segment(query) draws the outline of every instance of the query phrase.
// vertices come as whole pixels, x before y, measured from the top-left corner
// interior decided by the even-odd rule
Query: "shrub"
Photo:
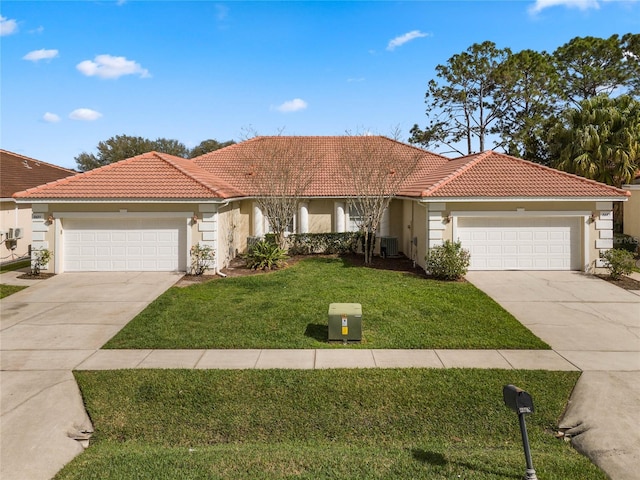
[[[198,244],[193,246],[190,251],[191,257],[191,273],[194,275],[202,275],[211,267],[211,263],[215,257],[215,251],[211,247]]]
[[[32,250],[31,265],[31,275],[40,275],[41,269],[45,267],[51,259],[54,253],[47,249]]]
[[[627,250],[619,249],[610,249],[599,256],[607,262],[606,267],[609,271],[610,278],[615,280],[620,278],[621,276],[630,274],[633,270],[635,265],[633,254]]]
[[[461,278],[467,273],[470,262],[470,255],[468,251],[462,248],[460,241],[454,242],[446,240],[443,245],[430,249],[426,257],[426,269],[430,274],[439,279],[450,280],[455,280]]]
[[[326,254],[340,254],[353,253],[357,251],[357,239],[359,234],[356,232],[347,232],[343,233],[315,233],[293,234],[288,237],[290,244],[289,253],[293,255]]]
[[[286,252],[274,243],[267,240],[262,240],[252,245],[247,254],[244,256],[248,267],[252,269],[258,269],[269,270],[275,268],[280,268],[286,264],[285,260],[287,259]]]

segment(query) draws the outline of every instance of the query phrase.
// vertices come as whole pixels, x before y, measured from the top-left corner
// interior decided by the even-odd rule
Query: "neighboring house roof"
[[[417,163],[417,167],[400,188],[398,196],[441,199],[452,198],[617,198],[624,199],[628,192],[577,176],[492,151],[451,159],[381,136],[276,136],[260,137],[214,151],[191,160],[155,152],[147,153],[59,181],[18,193],[14,197],[29,199],[172,199],[176,200],[251,197],[259,195],[253,174],[265,164],[280,164],[291,170],[302,169],[310,174],[310,181],[302,195],[308,197],[347,197],[356,194],[345,163],[345,155],[369,153],[363,161],[368,169],[389,168],[388,158],[375,158],[385,156]]]
[[[0,148],[0,198],[11,198],[14,193],[18,192],[76,174],[77,172],[4,150]]]
[[[404,193],[414,196],[441,198],[463,198],[474,197],[494,198],[533,197],[562,198],[578,197],[584,198],[628,196],[629,192],[588,179],[517,158],[491,151],[487,151],[452,160],[426,178],[409,186]]]
[[[204,170],[190,160],[156,152],[149,152],[68,178],[27,190],[16,194],[15,198],[47,199],[194,199],[227,198],[243,195],[241,192],[209,172]]]

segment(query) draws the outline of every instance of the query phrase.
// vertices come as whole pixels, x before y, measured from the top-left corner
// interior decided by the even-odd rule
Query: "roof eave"
[[[581,202],[590,201],[607,202],[616,201],[627,201],[628,196],[619,195],[621,196],[582,196],[578,197],[574,196],[550,196],[528,197],[428,197],[416,198],[420,203],[463,202],[533,202],[564,201]]]

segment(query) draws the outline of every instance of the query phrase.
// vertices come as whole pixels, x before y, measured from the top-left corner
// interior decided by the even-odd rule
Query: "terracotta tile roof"
[[[345,167],[344,156],[346,152],[357,152],[361,154],[365,152],[388,152],[396,158],[411,162],[417,159],[417,167],[410,179],[413,180],[436,169],[448,161],[445,157],[381,136],[275,136],[273,137],[259,137],[202,155],[192,160],[197,164],[244,191],[249,195],[259,194],[252,174],[261,158],[267,161],[273,161],[269,158],[275,151],[287,158],[287,164],[299,169],[312,168],[310,183],[304,195],[312,197],[341,197],[353,195],[353,183],[348,177],[349,172]],[[376,158],[368,158],[371,168],[376,168]]]
[[[0,198],[10,198],[14,193],[76,174],[77,172],[14,153],[0,149]]]
[[[511,198],[515,197],[572,198],[625,197],[628,192],[580,177],[492,151],[451,159],[380,136],[309,136],[303,137],[280,136],[276,137],[259,137],[212,152],[190,160],[154,152],[144,154],[69,178],[17,193],[16,198],[123,199],[193,199],[249,197],[260,194],[254,176],[262,164],[282,165],[293,172],[302,171],[309,174],[310,181],[302,195],[310,197],[344,197],[354,195],[354,187],[345,164],[345,152],[369,152],[366,165],[372,169],[384,165],[383,156],[388,155],[400,159],[417,160],[417,167],[398,191],[399,196],[426,198]]]
[[[492,198],[529,197],[565,198],[576,197],[628,197],[628,192],[591,180],[503,154],[489,151],[452,160],[430,176],[425,182],[412,185],[412,192],[422,197],[449,198],[479,197]],[[423,187],[421,193],[417,192],[419,186]]]
[[[240,191],[196,165],[190,160],[155,152],[150,152],[67,178],[17,193],[15,198],[106,199],[192,199],[227,198],[243,195]]]

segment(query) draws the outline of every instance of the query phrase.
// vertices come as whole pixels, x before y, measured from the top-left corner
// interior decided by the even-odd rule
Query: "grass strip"
[[[184,288],[171,288],[152,303],[111,340],[104,348],[205,348],[329,348],[333,346],[327,343],[327,316],[329,303],[361,303],[363,312],[363,342],[352,348],[531,349],[549,349],[548,345],[540,340],[489,297],[469,283],[433,281],[407,273],[351,266],[345,260],[334,258],[310,258],[284,270],[257,276],[221,279]]]
[[[26,288],[28,288],[25,286],[20,286],[10,285],[0,284],[0,299],[6,297]]]
[[[377,370],[258,370],[236,371],[158,370],[75,372],[96,431],[90,448],[59,473],[57,479],[130,478],[431,478],[518,479],[524,472],[524,460],[516,415],[502,404],[502,385],[513,382],[531,392],[537,411],[527,418],[534,463],[540,479],[605,479],[604,474],[565,443],[553,438],[554,429],[579,374],[575,372],[472,370],[381,369]]]

